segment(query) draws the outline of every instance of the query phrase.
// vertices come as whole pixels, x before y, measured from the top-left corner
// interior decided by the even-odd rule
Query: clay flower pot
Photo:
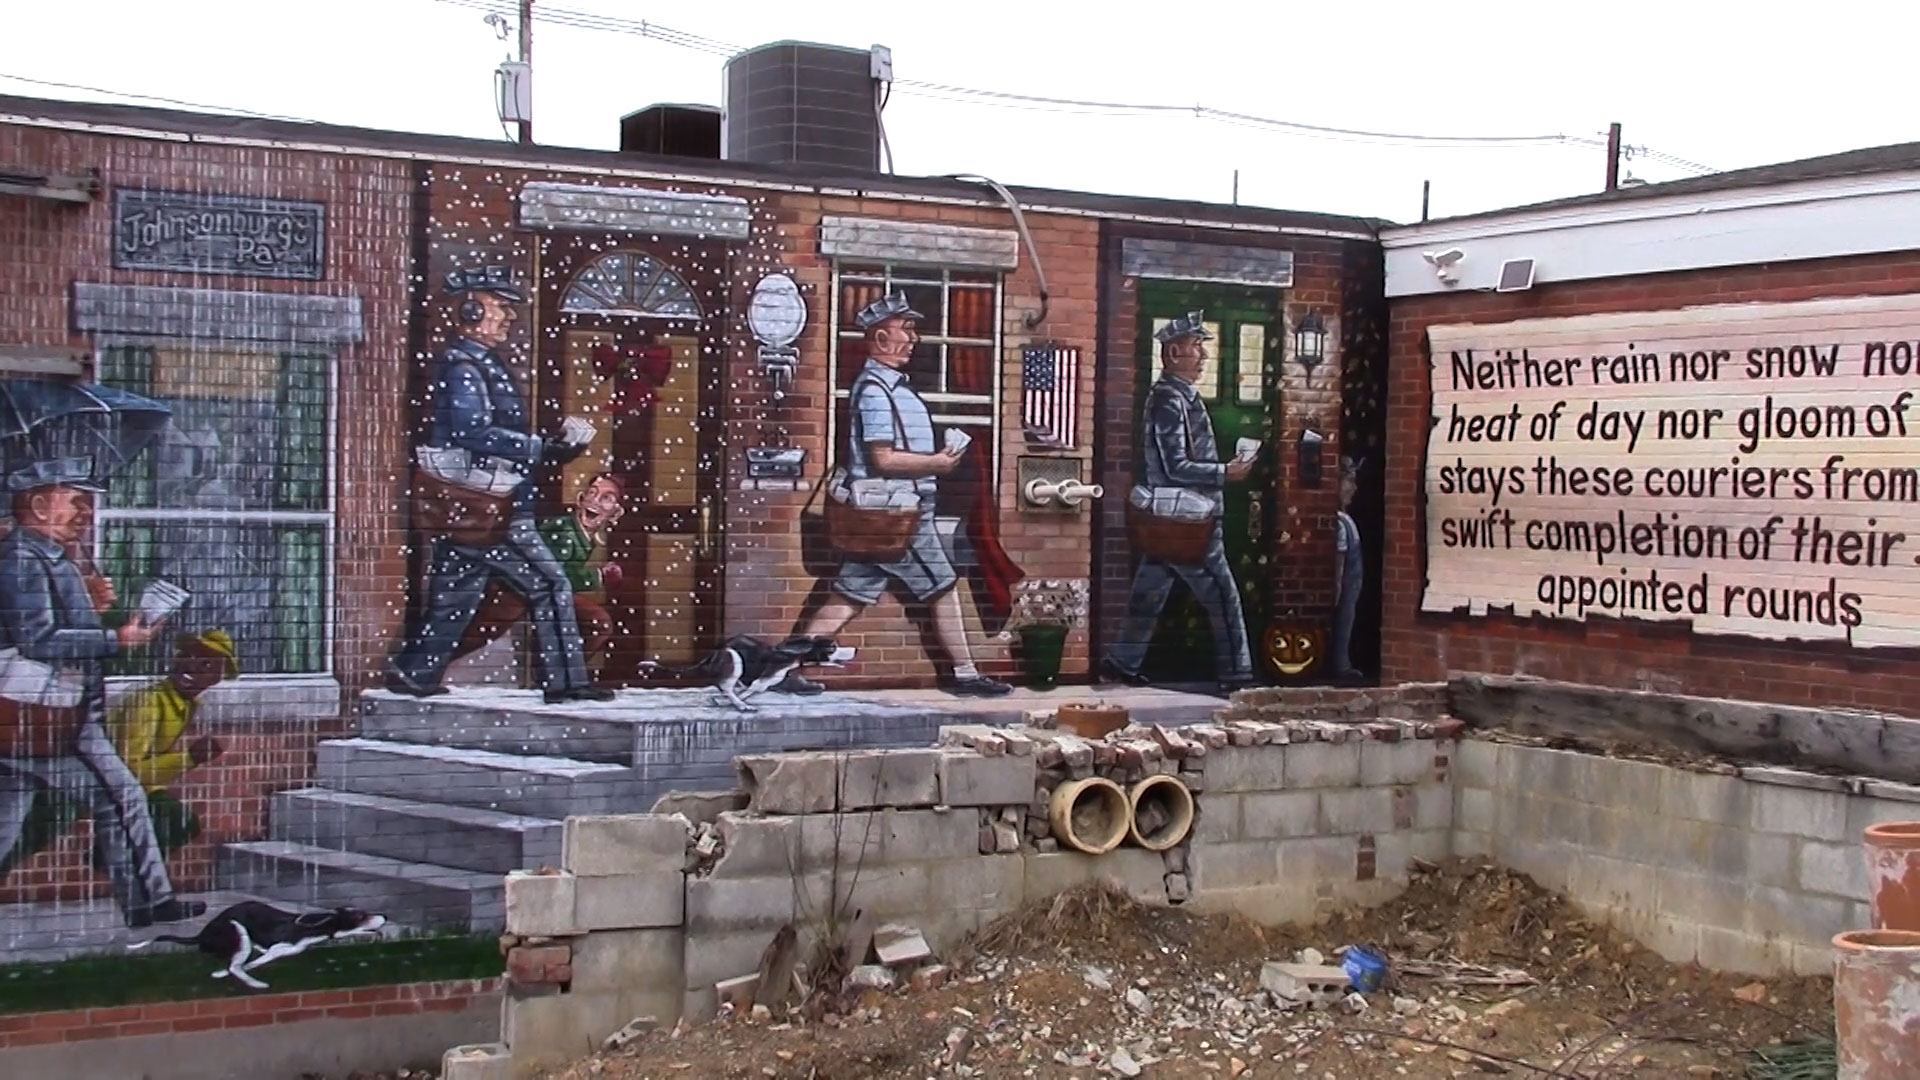
[[[1836,1036],[1838,1056],[1838,1080],[1906,1080],[1920,1075],[1920,931],[1868,930],[1845,932],[1834,937]]]
[[[1864,829],[1873,929],[1920,931],[1920,822],[1897,822],[1872,825]]]
[[[1111,732],[1126,726],[1131,714],[1128,708],[1100,703],[1071,702],[1060,705],[1056,711],[1055,722],[1058,729],[1086,739],[1102,739]]]

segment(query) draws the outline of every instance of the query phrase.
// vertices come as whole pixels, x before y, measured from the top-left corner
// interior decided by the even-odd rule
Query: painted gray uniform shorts
[[[921,514],[906,551],[900,559],[890,563],[846,562],[831,586],[834,591],[864,606],[875,603],[885,590],[889,578],[898,581],[913,598],[922,602],[929,601],[951,588],[957,581],[957,575],[946,549],[937,532],[932,510],[925,510]]]

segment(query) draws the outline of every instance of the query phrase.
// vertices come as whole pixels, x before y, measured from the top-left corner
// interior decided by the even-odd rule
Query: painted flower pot
[[[1067,633],[1066,626],[1032,626],[1021,628],[1021,665],[1029,686],[1036,689],[1051,689],[1056,685],[1062,660]]]
[[[1835,935],[1835,1010],[1838,1080],[1907,1080],[1920,1075],[1920,932],[1892,930],[1862,930]]]
[[[1920,822],[1898,822],[1872,825],[1864,830],[1873,929],[1920,931]]]

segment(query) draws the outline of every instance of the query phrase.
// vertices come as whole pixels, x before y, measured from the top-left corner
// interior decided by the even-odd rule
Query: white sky
[[[1167,6],[980,1],[969,4],[768,2],[653,4],[624,0],[540,0],[554,8],[636,19],[745,47],[786,38],[893,49],[896,78],[1053,97],[1194,105],[1322,125],[1422,134],[1602,136],[1609,121],[1623,122],[1626,141],[1725,169],[1920,139],[1913,43],[1920,38],[1920,2],[1840,0],[1791,7],[1698,0],[1620,0],[1595,6],[1546,0],[1311,4],[1190,0]],[[208,0],[5,1],[0,73],[354,125],[502,139],[492,103],[492,71],[513,43],[497,41],[479,11],[434,0]],[[886,113],[898,173],[980,172],[1008,183],[1228,202],[1237,167],[1243,204],[1418,220],[1422,179],[1432,180],[1434,217],[1597,191],[1605,174],[1599,147],[1445,148],[1332,141],[1177,115],[1115,116],[935,100],[899,90]],[[721,57],[638,36],[534,23],[536,139],[545,144],[614,149],[620,115],[659,101],[720,103]],[[0,78],[0,93],[92,99],[99,96]],[[1653,182],[1691,174],[1669,164],[1635,159],[1627,170]]]

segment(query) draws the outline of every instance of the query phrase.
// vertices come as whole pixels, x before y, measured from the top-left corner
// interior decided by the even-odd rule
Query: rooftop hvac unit
[[[620,148],[623,153],[640,153],[717,160],[721,157],[722,114],[719,108],[704,105],[656,104],[622,117]]]
[[[726,159],[764,164],[786,164],[877,173],[880,159],[880,132],[876,92],[876,71],[891,72],[891,54],[877,60],[877,51],[789,41],[760,46],[734,56],[725,66],[724,145]]]

